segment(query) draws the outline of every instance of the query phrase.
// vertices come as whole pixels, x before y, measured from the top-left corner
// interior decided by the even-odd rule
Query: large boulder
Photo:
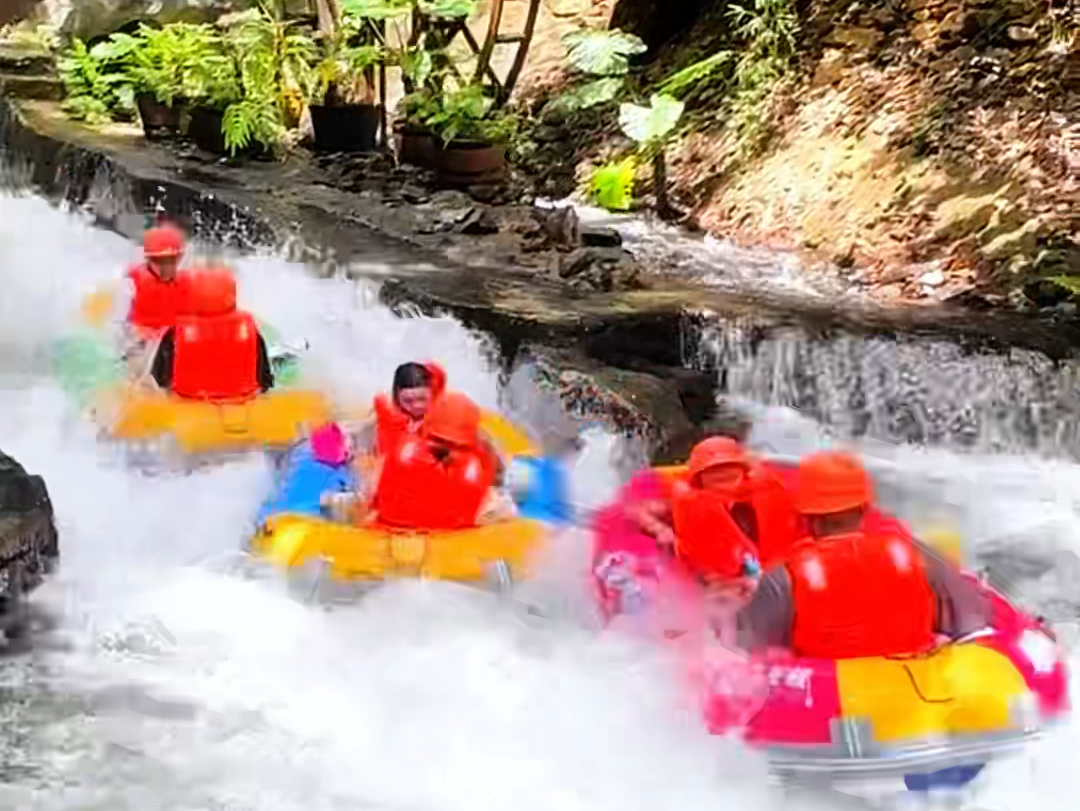
[[[132,23],[142,21],[154,21],[162,24],[181,21],[188,22],[203,22],[213,20],[225,13],[250,7],[254,4],[248,0],[43,0],[38,15],[65,37],[77,37],[88,40],[107,35]]]
[[[44,576],[56,567],[59,557],[59,549],[53,509],[44,480],[39,475],[31,475],[15,460],[0,451],[0,630],[9,641],[25,632],[28,618],[24,597],[43,581]]]

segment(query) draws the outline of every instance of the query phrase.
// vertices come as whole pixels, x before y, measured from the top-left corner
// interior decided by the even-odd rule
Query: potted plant
[[[435,162],[436,144],[427,120],[439,111],[437,97],[430,88],[423,88],[403,97],[399,106],[400,118],[395,130],[395,143],[398,162],[428,168],[434,168]]]
[[[114,38],[125,37],[132,43],[125,68],[135,92],[135,100],[146,137],[153,138],[178,132],[183,105],[185,75],[199,46],[202,33],[199,26],[177,23],[158,28],[142,24],[134,35],[116,34]]]
[[[292,99],[306,97],[312,77],[310,66],[314,51],[312,40],[289,24],[276,21],[266,9],[228,16],[218,22],[225,30],[205,41],[198,60],[190,66],[189,82],[196,104],[192,107],[188,133],[200,148],[216,153],[234,155],[240,152],[257,157],[271,156],[286,131]]]
[[[199,148],[215,154],[226,154],[228,150],[225,142],[224,127],[225,111],[231,106],[240,102],[244,96],[239,67],[229,46],[220,32],[211,26],[206,26],[197,57],[189,67],[185,80],[190,102],[189,119],[186,133]]]
[[[317,66],[315,90],[309,107],[314,135],[314,147],[317,151],[334,152],[374,151],[377,147],[383,107],[376,103],[373,68],[383,62],[384,52],[380,45],[364,41],[353,25],[345,25],[336,31],[323,34],[322,41],[324,56]]]
[[[451,186],[465,186],[498,182],[504,179],[506,173],[505,146],[513,134],[513,119],[493,108],[492,100],[485,95],[483,86],[472,84],[442,96],[437,109],[427,117],[426,122],[440,143],[436,153],[435,167],[440,183]]]

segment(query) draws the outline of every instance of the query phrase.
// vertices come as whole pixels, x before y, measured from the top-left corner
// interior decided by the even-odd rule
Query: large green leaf
[[[621,161],[605,164],[597,168],[591,177],[590,190],[592,197],[597,204],[609,210],[620,211],[628,210],[632,203],[632,190],[637,163],[632,155]]]
[[[657,88],[657,92],[668,95],[677,96],[709,76],[721,67],[733,59],[734,55],[732,51],[722,50],[704,59],[698,61],[676,72],[661,82]]]
[[[405,51],[402,55],[401,69],[409,81],[415,86],[423,86],[433,71],[434,65],[431,53],[426,50],[413,48]]]
[[[653,94],[648,107],[627,103],[620,105],[619,123],[623,132],[640,145],[662,142],[674,129],[680,119],[685,107],[684,103],[670,96],[659,94]]]
[[[601,78],[575,88],[560,95],[551,101],[551,106],[559,111],[572,112],[612,101],[623,87],[624,80],[621,76]]]
[[[391,20],[408,18],[412,12],[412,3],[408,0],[344,0],[341,7],[343,15],[370,20]]]
[[[600,76],[622,75],[628,72],[630,56],[644,52],[648,49],[641,39],[634,35],[617,30],[607,31],[585,30],[567,33],[563,38],[569,63],[575,69],[582,72]]]
[[[479,4],[475,0],[419,0],[418,6],[423,13],[432,18],[448,20],[465,20],[472,16]]]

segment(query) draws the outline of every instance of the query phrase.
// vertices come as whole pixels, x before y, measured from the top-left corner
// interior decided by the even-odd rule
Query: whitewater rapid
[[[58,515],[62,570],[34,596],[38,629],[29,650],[0,660],[0,807],[16,809],[160,809],[170,811],[506,811],[694,811],[829,808],[831,802],[787,799],[768,788],[761,758],[704,733],[692,708],[674,689],[671,664],[659,653],[593,630],[581,589],[586,539],[574,532],[562,537],[529,597],[548,607],[548,621],[530,621],[488,596],[445,584],[409,583],[388,587],[357,606],[325,610],[290,600],[276,581],[244,577],[237,566],[239,544],[271,472],[257,456],[187,475],[144,476],[123,468],[49,379],[48,346],[70,328],[82,296],[113,279],[136,257],[135,245],[32,197],[0,197],[0,447],[45,477]],[[396,364],[433,356],[447,367],[452,383],[488,406],[498,405],[500,385],[491,347],[449,318],[396,318],[376,302],[374,287],[338,279],[314,279],[304,268],[271,256],[237,258],[242,304],[268,320],[286,337],[307,340],[312,374],[341,398],[367,397],[386,385]],[[1041,560],[1063,561],[1080,540],[1074,500],[1080,495],[1080,470],[1074,464],[1017,457],[960,457],[942,452],[903,449],[880,461],[897,493],[913,492],[911,512],[919,512],[918,486],[931,474],[945,480],[955,519],[985,543],[1032,549]],[[977,795],[980,808],[1025,811],[1069,795],[1080,758],[1077,736],[1071,725],[988,779]],[[611,437],[593,429],[574,477],[577,501],[598,505],[617,486]],[[813,426],[773,408],[762,412],[757,434],[792,453],[821,441]],[[1060,563],[1022,587],[1068,614],[1068,563]]]

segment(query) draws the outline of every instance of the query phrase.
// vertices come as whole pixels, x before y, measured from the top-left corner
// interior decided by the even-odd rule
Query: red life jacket
[[[372,504],[377,513],[379,523],[393,527],[432,530],[446,530],[468,528],[476,525],[476,518],[493,481],[480,451],[468,449],[454,450],[442,463],[433,456],[431,443],[421,437],[411,437],[402,442],[393,453],[385,458]]]
[[[414,420],[394,403],[388,395],[380,394],[374,398],[373,406],[376,417],[376,441],[375,452],[380,455],[388,454],[404,440],[410,433],[414,433],[421,423]]]
[[[800,517],[794,505],[793,499],[782,478],[767,465],[753,464],[747,483],[747,498],[754,508],[758,525],[758,547],[762,568],[766,570],[783,562],[802,535]]]
[[[407,435],[415,433],[421,424],[399,408],[390,396],[382,394],[374,398],[373,407],[376,417],[376,443],[375,452],[380,455],[389,454]],[[433,400],[445,391],[447,377],[444,369],[436,363],[430,362],[424,364],[431,377],[431,396]]]
[[[127,317],[128,323],[142,331],[153,334],[158,334],[175,325],[178,317],[188,309],[190,301],[190,273],[181,270],[172,282],[164,282],[145,264],[131,267],[127,275],[133,286],[133,292]]]
[[[787,564],[794,604],[793,647],[797,655],[828,659],[848,659],[918,653],[931,648],[935,640],[935,598],[927,580],[919,551],[910,540],[896,534],[856,533],[798,545]]]
[[[757,544],[748,537],[730,513],[731,500],[724,493],[696,488],[685,481],[679,481],[674,485],[672,499],[672,515],[679,557],[695,574],[729,578],[741,576],[747,557],[758,560]]]
[[[175,394],[185,398],[223,402],[248,400],[260,392],[257,370],[258,366],[258,334],[255,322],[250,314],[240,311],[215,316],[197,315],[182,316],[178,319],[175,330],[175,348],[172,389]]]

